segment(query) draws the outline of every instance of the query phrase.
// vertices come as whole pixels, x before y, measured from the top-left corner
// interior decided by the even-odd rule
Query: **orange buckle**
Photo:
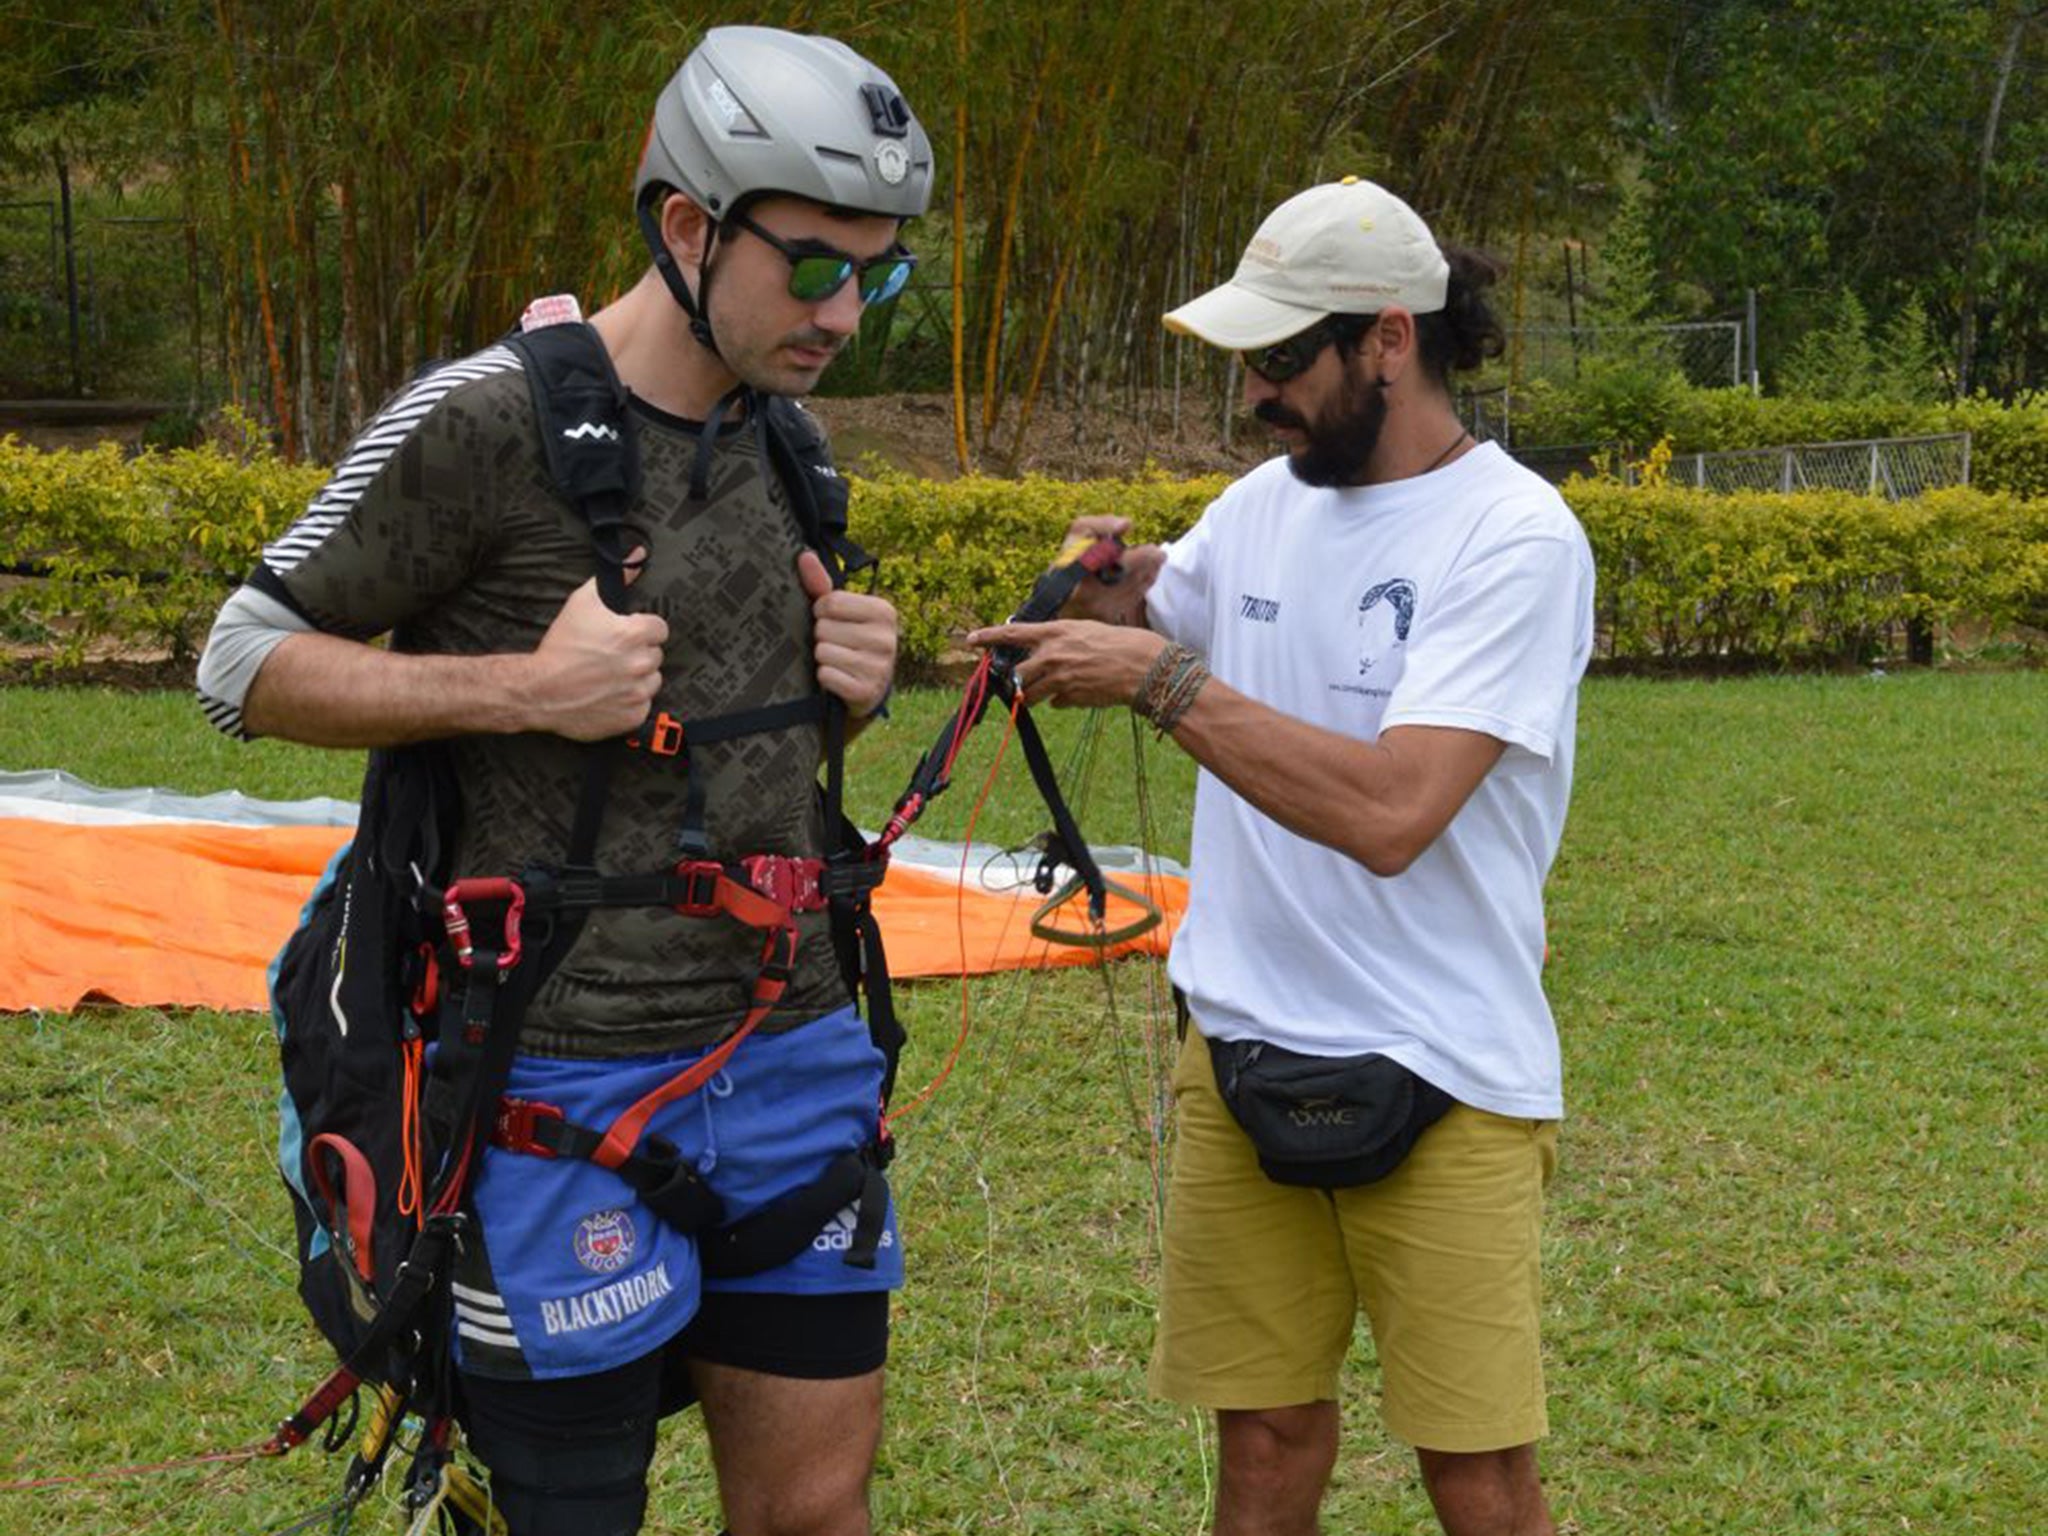
[[[684,722],[664,710],[655,715],[640,729],[627,738],[627,747],[643,750],[660,757],[675,757],[681,755],[686,744]]]
[[[418,976],[410,1002],[411,1009],[416,1018],[424,1019],[433,1014],[440,1000],[440,969],[435,949],[431,944],[422,942],[417,948]]]
[[[501,901],[507,904],[503,928],[505,948],[496,961],[498,970],[507,970],[517,964],[521,956],[520,922],[525,902],[525,890],[515,881],[505,878],[486,878],[457,881],[444,892],[443,914],[446,933],[459,964],[466,969],[471,967],[475,948],[471,936],[471,924],[463,903]]]

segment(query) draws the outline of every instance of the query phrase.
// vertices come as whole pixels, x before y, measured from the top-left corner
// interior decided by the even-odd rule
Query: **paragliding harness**
[[[379,1389],[369,1428],[349,1471],[343,1500],[359,1499],[376,1481],[405,1414],[424,1424],[408,1480],[409,1505],[454,1496],[450,1276],[469,1221],[465,1197],[487,1144],[543,1157],[581,1157],[616,1171],[660,1218],[698,1236],[705,1273],[730,1277],[774,1268],[802,1250],[837,1210],[858,1207],[846,1263],[872,1268],[888,1204],[883,1172],[892,1151],[878,1108],[875,1138],[834,1161],[819,1179],[730,1224],[711,1188],[648,1123],[657,1110],[707,1082],[776,1006],[793,975],[800,913],[828,911],[836,957],[885,1061],[882,1103],[886,1104],[902,1042],[870,899],[886,870],[842,813],[844,705],[818,694],[710,719],[681,721],[662,713],[632,738],[589,746],[564,862],[506,877],[447,879],[462,800],[444,743],[373,751],[366,771],[357,837],[337,855],[271,970],[282,1065],[280,1168],[295,1197],[301,1296],[342,1365],[272,1436],[280,1454],[327,1424],[330,1450],[352,1435],[354,1415],[329,1423],[365,1382]],[[596,908],[666,905],[685,917],[734,919],[764,936],[743,1020],[722,1042],[601,1129],[573,1124],[550,1104],[504,1098],[525,1010]],[[525,364],[552,482],[588,525],[602,600],[624,612],[629,509],[638,472],[627,396],[594,329],[554,322],[505,339]],[[825,729],[827,857],[713,858],[705,836],[703,793],[688,748],[817,721]],[[872,561],[845,536],[847,497],[813,422],[789,401],[756,397],[752,417],[803,534],[837,583]],[[631,749],[673,760],[687,783],[677,865],[642,875],[600,875],[592,862],[614,766]],[[259,569],[255,583],[282,598],[282,584]]]
[[[1012,647],[993,647],[984,652],[963,690],[960,704],[917,765],[887,824],[870,851],[886,851],[948,786],[961,748],[993,700],[1010,709],[1029,771],[1055,825],[1035,841],[1040,857],[1031,882],[1044,900],[1031,919],[1031,932],[1043,940],[1105,949],[1143,934],[1163,920],[1161,911],[1150,896],[1105,878],[1060,790],[1053,761],[1021,696],[1014,669],[1025,653]],[[1083,580],[1091,577],[1110,585],[1121,579],[1122,541],[1114,537],[1071,537],[1011,618],[1011,623],[1038,623],[1054,619]],[[1057,915],[1076,897],[1085,894],[1088,928],[1077,929],[1061,924]],[[1135,916],[1117,929],[1105,927],[1108,896],[1113,894],[1135,910]],[[1063,885],[1057,878],[1061,866],[1074,871]]]
[[[845,1263],[873,1267],[888,1202],[883,1173],[893,1151],[884,1116],[903,1040],[870,897],[887,872],[889,849],[947,783],[961,745],[993,697],[1012,705],[1031,771],[1056,823],[1040,842],[1040,918],[1084,890],[1094,931],[1074,942],[1112,943],[1160,920],[1148,899],[1106,882],[1059,791],[1050,757],[1015,692],[1016,652],[986,654],[878,839],[867,844],[842,811],[845,708],[817,695],[702,721],[659,715],[629,739],[590,746],[565,860],[508,877],[448,879],[462,801],[445,745],[429,743],[371,753],[356,836],[336,857],[271,971],[284,1078],[279,1165],[295,1196],[303,1300],[342,1364],[274,1433],[269,1448],[281,1455],[326,1425],[329,1450],[354,1434],[356,1389],[369,1383],[376,1397],[341,1496],[350,1505],[375,1485],[407,1414],[421,1422],[404,1496],[415,1511],[446,1501],[489,1529],[489,1505],[453,1458],[452,1269],[470,1220],[465,1197],[487,1144],[540,1157],[581,1157],[616,1171],[660,1218],[696,1236],[705,1273],[732,1277],[774,1268],[802,1250],[836,1211],[858,1210]],[[597,907],[666,906],[685,916],[735,919],[764,935],[742,1022],[713,1049],[601,1128],[573,1124],[554,1105],[505,1097],[524,1011]],[[875,1138],[834,1161],[819,1179],[730,1224],[714,1191],[649,1122],[658,1110],[703,1086],[772,1010],[790,981],[798,942],[796,914],[827,910],[836,957],[886,1063]],[[823,720],[827,858],[713,858],[705,840],[702,786],[690,780],[676,866],[640,875],[600,875],[591,864],[612,772],[621,751],[651,751],[689,774],[689,747]],[[506,339],[525,363],[553,483],[589,525],[601,598],[622,612],[636,461],[626,394],[589,326],[554,322]],[[755,397],[752,416],[803,532],[837,583],[872,560],[845,536],[847,494],[809,417],[785,400]],[[1108,539],[1070,543],[1013,618],[1050,619],[1084,576],[1115,580],[1121,544]],[[1145,914],[1118,934],[1102,931],[1111,890]],[[287,602],[283,586],[259,569],[255,582]],[[1077,873],[1055,892],[1060,865]]]

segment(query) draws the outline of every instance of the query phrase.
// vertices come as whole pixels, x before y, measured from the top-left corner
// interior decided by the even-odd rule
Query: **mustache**
[[[835,353],[843,345],[845,338],[818,328],[806,327],[787,336],[784,341],[784,345],[810,349],[824,349]]]
[[[1253,415],[1261,421],[1269,425],[1305,431],[1309,425],[1299,414],[1283,406],[1277,400],[1264,400],[1253,407]]]

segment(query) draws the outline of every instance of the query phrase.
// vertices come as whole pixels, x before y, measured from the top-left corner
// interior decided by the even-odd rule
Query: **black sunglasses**
[[[1306,329],[1281,341],[1264,347],[1240,351],[1238,355],[1246,367],[1270,383],[1279,384],[1289,381],[1309,368],[1325,348],[1335,342],[1349,342],[1364,333],[1373,317],[1347,314],[1328,316]]]
[[[727,222],[737,224],[776,250],[790,265],[788,290],[792,297],[806,303],[822,303],[840,291],[849,279],[858,276],[858,291],[864,304],[880,302],[896,296],[906,285],[916,262],[916,256],[899,245],[877,256],[861,260],[815,240],[791,242],[779,238],[742,213],[729,214]]]

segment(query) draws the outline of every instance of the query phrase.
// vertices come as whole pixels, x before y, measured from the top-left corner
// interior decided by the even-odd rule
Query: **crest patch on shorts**
[[[574,1235],[574,1255],[583,1267],[595,1273],[606,1274],[615,1272],[631,1261],[636,1248],[636,1233],[630,1216],[624,1210],[608,1209],[587,1215],[579,1224]]]

